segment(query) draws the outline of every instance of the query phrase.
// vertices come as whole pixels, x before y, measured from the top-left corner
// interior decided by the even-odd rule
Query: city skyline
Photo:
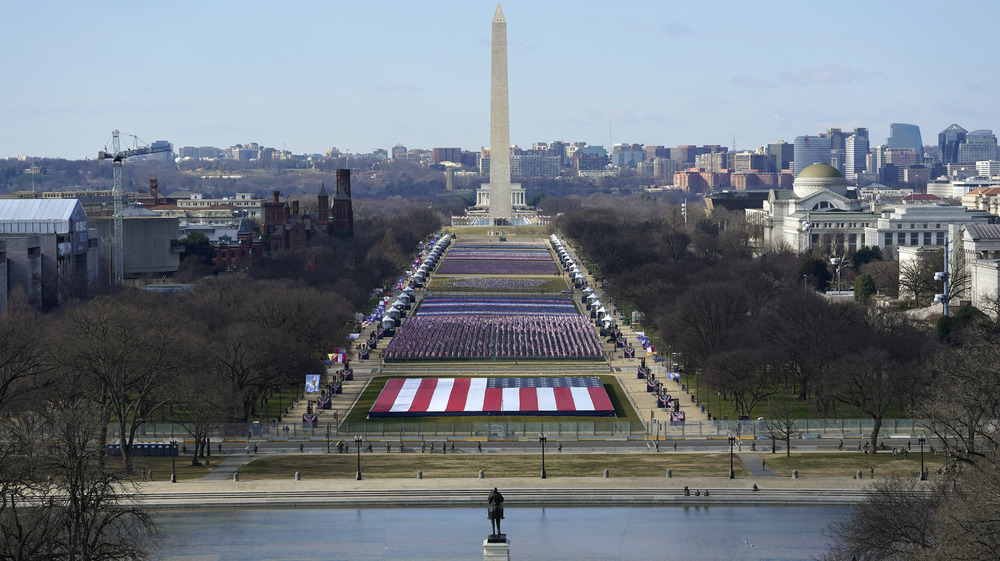
[[[6,7],[7,20],[20,22],[0,39],[9,55],[1,64],[9,84],[0,95],[1,157],[24,156],[94,158],[115,128],[148,142],[167,140],[179,146],[223,146],[252,142],[300,153],[320,153],[330,147],[357,154],[394,146],[478,148],[489,144],[490,19],[498,3],[487,0],[471,2],[299,3],[282,12],[263,2],[139,4],[113,10],[67,2],[41,6],[25,2]],[[600,146],[622,142],[652,145],[721,144],[743,150],[836,128],[868,127],[873,146],[886,142],[890,122],[918,124],[926,145],[953,122],[969,129],[1000,129],[1000,117],[989,95],[998,82],[976,58],[940,49],[939,36],[962,37],[954,47],[968,53],[991,53],[989,26],[1000,6],[960,1],[944,14],[935,2],[914,2],[903,14],[890,5],[844,2],[835,10],[787,2],[766,3],[748,11],[732,1],[701,7],[642,1],[613,6],[591,1],[539,3],[511,0],[501,2],[508,23],[511,143],[526,147],[537,141],[583,141]]]

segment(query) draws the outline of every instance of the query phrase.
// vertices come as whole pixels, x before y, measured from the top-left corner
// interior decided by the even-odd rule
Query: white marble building
[[[901,204],[883,207],[877,204],[863,205],[856,189],[850,188],[842,174],[830,165],[819,163],[806,167],[794,181],[792,191],[772,190],[762,209],[747,209],[748,219],[760,225],[762,230],[761,243],[765,246],[783,246],[802,252],[819,246],[832,255],[842,255],[866,246],[878,246],[884,250],[906,247],[943,246],[950,229],[966,224],[988,224],[994,217],[985,211],[941,204]]]

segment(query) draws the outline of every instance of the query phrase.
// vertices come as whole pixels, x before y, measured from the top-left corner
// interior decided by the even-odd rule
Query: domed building
[[[815,163],[803,169],[793,183],[793,191],[800,199],[824,190],[828,190],[845,197],[849,186],[841,172],[831,165],[820,163]]]
[[[876,246],[884,250],[891,249],[943,246],[946,238],[955,236],[958,227],[964,224],[985,224],[995,220],[988,213],[945,204],[902,204],[883,208],[880,204],[862,205],[856,188],[850,187],[841,172],[828,164],[816,163],[804,168],[794,181],[792,190],[770,190],[762,209],[747,209],[748,219],[761,227],[761,242],[763,246],[788,248],[800,252],[818,249],[832,256],[842,256],[866,246]]]
[[[850,188],[842,173],[829,164],[817,163],[804,168],[794,180],[792,190],[771,190],[762,210],[748,210],[748,215],[762,226],[762,240],[765,245],[775,245],[789,247],[797,251],[806,251],[812,247],[822,245],[827,246],[832,254],[843,255],[866,245],[874,245],[875,241],[868,242],[865,238],[865,228],[874,226],[878,217],[862,207],[858,198],[856,189]]]

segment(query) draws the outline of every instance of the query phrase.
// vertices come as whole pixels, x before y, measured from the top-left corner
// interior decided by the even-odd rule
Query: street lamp
[[[730,465],[729,478],[733,479],[735,478],[733,449],[735,444],[736,438],[732,436],[729,437],[730,449]]]
[[[835,268],[837,275],[837,291],[840,292],[841,286],[841,272],[842,258],[834,256],[830,260],[831,265]]]
[[[176,471],[175,466],[177,447],[177,442],[176,438],[172,434],[170,444],[171,442],[170,456],[171,454],[171,483],[176,483]]]
[[[361,445],[363,440],[362,436],[359,435],[355,437],[355,441],[357,448],[357,469],[356,480],[362,480],[362,474],[361,470],[360,457]]]
[[[926,436],[922,434],[918,437],[918,441],[920,445],[921,459],[921,463],[920,480],[926,480],[927,476],[924,467],[924,444],[926,440]]]
[[[542,459],[541,478],[544,479],[546,478],[545,459],[545,444],[547,440],[547,435],[539,435],[539,441],[541,445],[542,455]]]

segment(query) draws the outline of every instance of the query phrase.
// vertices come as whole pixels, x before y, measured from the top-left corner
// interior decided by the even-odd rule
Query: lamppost
[[[331,453],[330,444],[330,425],[328,422],[326,425],[326,435],[327,453]]]
[[[841,286],[841,272],[842,258],[834,256],[830,260],[831,265],[835,268],[837,276],[837,291],[840,292]]]
[[[176,438],[172,434],[170,444],[171,442],[171,447],[170,451],[171,457],[171,483],[176,483],[176,472],[175,465],[177,449],[177,442]]]
[[[943,307],[942,310],[944,316],[949,316],[949,280],[950,276],[948,263],[949,247],[951,240],[946,237],[944,252],[944,271],[936,272],[934,276],[935,281],[943,282],[943,293],[936,294],[934,298],[934,302],[941,302]]]
[[[362,480],[362,476],[360,460],[360,455],[362,440],[363,442],[362,436],[359,435],[355,437],[355,441],[357,448],[357,469],[356,480]]]
[[[547,440],[547,435],[539,435],[539,441],[541,445],[542,455],[542,459],[541,478],[544,479],[547,477],[545,466],[545,444]]]
[[[926,480],[926,473],[924,467],[924,444],[926,440],[926,436],[922,434],[918,437],[918,441],[920,445],[921,459],[921,470],[919,480]]]
[[[731,436],[729,437],[730,449],[730,465],[729,478],[733,479],[735,478],[733,449],[736,439],[735,437]]]

